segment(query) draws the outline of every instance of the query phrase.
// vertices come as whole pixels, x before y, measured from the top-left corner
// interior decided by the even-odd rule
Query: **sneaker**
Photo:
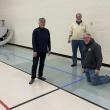
[[[77,64],[72,64],[71,67],[73,67],[77,66]]]
[[[29,83],[29,84],[33,84],[35,80],[36,79],[31,79]]]
[[[45,81],[47,79],[43,77],[38,77],[38,79]]]

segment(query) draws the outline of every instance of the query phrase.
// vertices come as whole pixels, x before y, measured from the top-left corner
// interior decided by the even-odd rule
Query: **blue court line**
[[[72,81],[72,82],[67,84],[63,86],[61,86],[61,88],[65,88],[73,84],[75,84],[85,79],[85,77],[80,77],[80,79]]]
[[[46,67],[53,70],[59,71],[66,74],[71,75],[77,76],[78,77],[82,77],[79,75],[75,75],[71,73],[73,72],[65,71],[64,70],[51,66],[50,66],[46,64],[45,65]],[[14,54],[12,50],[11,53],[12,51],[13,56],[15,56],[29,61],[33,61],[30,59],[22,56],[16,55],[15,52]],[[10,50],[4,49],[7,51],[11,51]]]

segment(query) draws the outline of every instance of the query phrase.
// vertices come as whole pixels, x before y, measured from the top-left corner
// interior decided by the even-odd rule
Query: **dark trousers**
[[[73,57],[72,55],[73,64],[75,64],[76,66],[77,62],[77,53],[78,47],[81,55],[81,63],[82,65],[82,60],[83,46],[83,40],[72,40],[72,47]]]
[[[32,70],[32,74],[31,78],[34,79],[36,78],[36,73],[39,60],[40,60],[39,66],[38,77],[42,77],[43,75],[44,64],[45,62],[46,56],[46,52],[44,53],[37,53],[37,56],[35,57],[33,57],[33,61]]]

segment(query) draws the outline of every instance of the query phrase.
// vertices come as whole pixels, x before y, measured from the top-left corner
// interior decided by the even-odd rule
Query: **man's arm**
[[[49,38],[48,39],[48,52],[52,51],[51,50],[51,43],[50,32],[48,31]]]
[[[71,26],[69,34],[68,43],[72,42],[71,41],[71,38],[73,34],[73,30],[72,26]]]
[[[82,60],[81,58],[82,62],[82,67],[81,72],[84,73],[85,73],[85,46],[82,51]]]
[[[96,60],[96,73],[99,73],[102,63],[102,58],[103,60],[102,55],[101,46],[99,45],[97,45],[94,51],[95,56]]]
[[[36,57],[37,56],[37,52],[36,45],[37,47],[36,40],[36,34],[35,29],[32,34],[32,40],[33,52],[33,57]]]

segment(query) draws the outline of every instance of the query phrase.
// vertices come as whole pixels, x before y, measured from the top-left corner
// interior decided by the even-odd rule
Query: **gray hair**
[[[44,18],[39,18],[39,21],[44,21],[45,23],[46,19]]]
[[[86,32],[86,33],[83,34],[91,37],[91,34]]]
[[[82,17],[82,14],[80,13],[76,13],[76,16],[79,15]]]

